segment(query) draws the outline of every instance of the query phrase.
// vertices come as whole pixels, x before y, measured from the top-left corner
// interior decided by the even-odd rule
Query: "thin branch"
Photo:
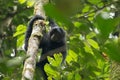
[[[78,18],[82,18],[86,16],[87,16],[92,13],[95,13],[102,10],[107,7],[112,5],[113,4],[117,3],[119,1],[114,1],[116,2],[112,2],[108,4],[107,4],[104,6],[100,8],[98,8],[89,12],[84,14],[85,15],[83,15]]]

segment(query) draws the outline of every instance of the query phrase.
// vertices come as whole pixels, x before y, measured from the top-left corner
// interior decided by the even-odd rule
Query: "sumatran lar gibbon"
[[[66,39],[65,31],[56,24],[53,20],[49,18],[48,21],[49,21],[49,25],[51,28],[47,33],[43,34],[42,40],[40,42],[39,48],[43,49],[42,50],[41,56],[51,51],[53,51],[55,53],[53,50],[57,49],[58,50],[57,53],[60,52],[58,53],[62,53],[63,59],[62,63],[65,59],[66,55],[66,41],[65,37]],[[24,47],[27,52],[28,45],[28,41],[31,35],[33,27],[34,21],[39,20],[44,20],[44,19],[43,17],[39,15],[35,15],[30,21],[26,32],[25,39],[25,45]],[[48,64],[48,61],[46,57],[45,59],[41,61],[41,58],[40,61],[35,65],[40,68],[44,77],[44,80],[47,80],[47,76],[44,70],[44,66],[47,62]],[[63,50],[59,50],[60,47],[64,46],[65,46]],[[52,52],[51,54],[53,54]]]

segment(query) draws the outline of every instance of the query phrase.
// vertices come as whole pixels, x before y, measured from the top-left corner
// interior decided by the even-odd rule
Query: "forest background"
[[[59,60],[61,60],[61,55],[55,55],[56,59],[50,58],[49,61],[52,64],[47,64],[45,67],[46,70],[50,77],[51,76],[56,80],[119,80],[120,78],[120,35],[119,37],[120,29],[120,0],[51,0],[51,3],[44,6],[44,9],[47,16],[50,16],[55,19],[58,24],[63,28],[64,28],[67,34],[67,51],[66,64],[65,64],[61,67],[56,63],[60,63]],[[23,47],[24,43],[25,32],[29,21],[33,15],[34,9],[33,5],[34,7],[35,0],[0,0],[0,80],[20,80],[22,75],[23,66],[23,62],[25,58],[25,52],[22,47]],[[34,80],[38,80],[42,77],[37,73],[41,73],[37,70],[35,74]],[[54,65],[54,68],[49,67]]]

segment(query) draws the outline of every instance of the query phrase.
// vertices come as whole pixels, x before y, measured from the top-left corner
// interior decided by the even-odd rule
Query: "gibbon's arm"
[[[28,41],[31,35],[33,27],[34,21],[39,20],[44,20],[44,18],[43,17],[39,15],[35,15],[30,21],[28,25],[27,30],[25,36],[25,44],[24,48],[27,52],[28,42]]]

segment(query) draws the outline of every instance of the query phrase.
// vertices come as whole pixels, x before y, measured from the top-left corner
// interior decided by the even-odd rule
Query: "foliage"
[[[105,80],[109,80],[109,77],[111,61],[114,61],[119,62],[120,60],[120,55],[119,51],[120,47],[120,40],[119,36],[114,36],[113,34],[117,31],[118,34],[120,30],[119,31],[120,15],[117,13],[120,12],[119,0],[65,0],[51,0],[51,3],[45,5],[44,8],[46,15],[51,17],[55,19],[55,20],[60,26],[66,30],[67,34],[67,46],[68,54],[66,58],[65,64],[60,64],[62,60],[62,55],[60,54],[56,54],[55,53],[54,58],[48,57],[48,60],[50,64],[46,64],[44,68],[48,75],[50,80],[53,78],[56,80]],[[0,24],[1,22],[0,31],[0,80],[12,80],[10,79],[20,80],[22,72],[23,64],[24,59],[26,58],[24,50],[22,48],[24,41],[24,37],[26,29],[26,27],[30,19],[30,18],[33,14],[33,5],[35,1],[33,0],[14,0],[8,1],[6,0],[2,1],[0,0]],[[40,78],[41,80],[41,74],[40,76],[38,71],[35,75],[35,79],[39,80]]]

